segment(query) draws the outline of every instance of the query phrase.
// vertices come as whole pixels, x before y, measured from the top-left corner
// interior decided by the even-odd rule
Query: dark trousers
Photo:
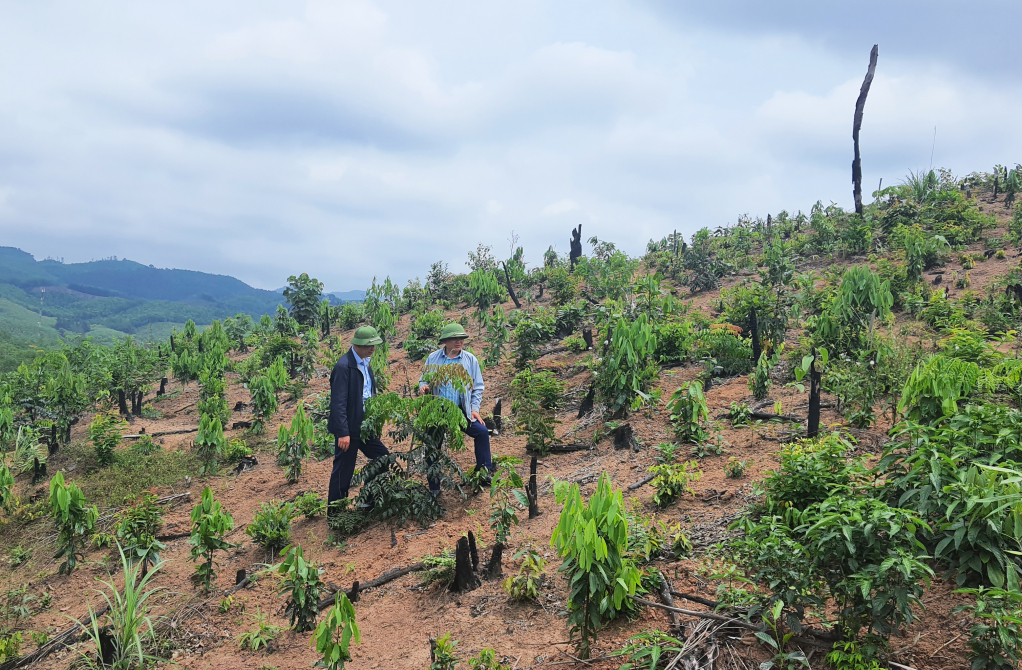
[[[335,452],[332,472],[329,484],[328,504],[348,496],[350,485],[354,471],[358,452],[361,451],[370,460],[390,453],[378,437],[364,443],[352,436],[348,449],[343,452],[338,446],[335,438]]]
[[[491,471],[493,470],[491,455],[489,434],[488,430],[484,424],[476,421],[469,420],[467,427],[463,429],[463,432],[474,440],[474,449],[477,468],[484,468]],[[440,491],[440,482],[435,480],[429,480],[429,487],[431,491]]]

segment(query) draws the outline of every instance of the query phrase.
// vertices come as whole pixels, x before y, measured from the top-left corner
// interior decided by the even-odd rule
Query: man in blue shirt
[[[371,357],[377,344],[383,342],[374,327],[364,326],[355,330],[351,348],[336,364],[331,374],[331,406],[327,429],[335,436],[335,452],[332,472],[329,485],[328,504],[347,497],[359,450],[370,460],[390,453],[377,436],[363,442],[361,435],[361,428],[364,417],[364,404],[375,392],[375,381],[371,368]]]
[[[464,367],[472,381],[471,387],[466,391],[460,391],[450,384],[431,389],[420,377],[420,393],[432,392],[434,395],[446,398],[461,407],[468,421],[468,426],[462,431],[474,440],[476,467],[485,469],[492,472],[493,468],[491,457],[489,434],[480,414],[480,409],[484,388],[480,364],[474,355],[464,350],[464,345],[468,335],[459,323],[447,324],[442,330],[439,339],[442,348],[429,355],[426,360],[426,367],[453,364],[459,364]],[[430,481],[429,486],[435,497],[440,494],[440,481]]]

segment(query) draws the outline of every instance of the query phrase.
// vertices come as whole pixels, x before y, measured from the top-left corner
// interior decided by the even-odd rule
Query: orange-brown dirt
[[[419,586],[419,575],[414,572],[363,595],[356,608],[363,643],[353,647],[352,669],[421,670],[429,666],[429,637],[450,631],[463,659],[491,646],[514,669],[575,666],[565,620],[566,583],[549,540],[559,515],[549,478],[578,483],[590,494],[600,473],[605,470],[619,489],[642,479],[653,460],[652,445],[673,439],[663,404],[683,380],[695,378],[698,370],[691,366],[663,370],[657,385],[664,390],[660,406],[649,417],[638,412],[629,417],[642,449],[617,451],[607,436],[593,450],[541,458],[540,517],[531,521],[523,511],[504,557],[504,574],[515,573],[514,551],[530,545],[549,559],[539,604],[510,604],[498,581],[484,581],[479,589],[461,595]],[[236,594],[229,614],[218,614],[218,605],[238,569],[254,570],[273,560],[244,534],[245,528],[263,501],[292,499],[300,491],[315,490],[325,498],[331,462],[309,460],[298,484],[288,485],[270,450],[256,446],[259,465],[240,474],[201,478],[161,489],[160,496],[190,491],[192,496],[166,511],[164,533],[188,532],[190,511],[205,484],[236,520],[229,540],[242,546],[218,558],[216,590],[205,596],[194,585],[187,537],[171,541],[162,555],[167,563],[151,583],[164,589],[154,600],[154,614],[173,613],[170,659],[181,668],[219,670],[238,668],[305,669],[318,659],[307,635],[288,632],[274,578],[268,576]],[[670,577],[676,590],[712,599],[718,584],[698,571],[700,555],[726,535],[728,522],[747,504],[756,481],[778,465],[776,427],[734,429],[719,417],[735,402],[752,402],[745,375],[712,388],[707,395],[712,420],[717,420],[728,452],[700,459],[701,479],[693,485],[697,494],[659,511],[652,503],[650,486],[624,492],[646,513],[682,523],[696,547],[693,559],[653,564]],[[324,581],[344,588],[451,547],[469,529],[485,543],[493,536],[488,526],[489,500],[487,493],[462,498],[449,490],[441,498],[447,515],[425,530],[413,523],[395,530],[398,543],[392,547],[390,524],[377,523],[339,547],[328,542],[331,534],[323,517],[294,522],[293,537],[325,570]],[[56,575],[52,536],[37,532],[33,557],[21,567],[0,567],[0,585],[7,590],[27,583],[32,594],[52,593],[52,605],[22,624],[25,631],[57,630],[103,604],[97,580],[119,571],[108,550],[89,549],[86,565],[68,577]],[[953,594],[954,586],[936,578],[925,593],[923,617],[891,640],[891,660],[919,669],[967,668],[968,617],[951,611],[965,599]],[[537,367],[555,370],[567,384],[568,408],[559,415],[558,435],[573,443],[590,441],[598,422],[575,419],[578,403],[591,378],[577,355],[560,352],[540,357]],[[196,427],[198,386],[171,384],[171,396],[153,404],[163,418],[134,420],[132,433],[144,426],[148,433]],[[588,668],[617,668],[623,659],[598,659],[619,647],[630,635],[655,627],[666,630],[669,622],[662,611],[647,608],[636,620],[612,622],[601,634]],[[240,651],[235,637],[253,625],[248,615],[258,608],[283,629],[270,653]],[[732,642],[718,667],[757,667],[767,656],[750,635]],[[970,275],[975,292],[1019,263],[1011,250],[1006,258],[978,262]],[[508,363],[487,371],[484,410],[506,394],[514,369]],[[395,389],[418,377],[422,362],[410,363],[401,348],[392,346],[390,365]],[[878,454],[891,420],[878,405],[879,427],[857,432],[861,453]],[[805,415],[806,395],[775,383],[770,398],[783,401],[784,412]],[[493,452],[527,459],[524,438],[505,433],[492,439]],[[40,668],[66,668],[89,646],[83,643],[56,653],[36,664]],[[24,536],[25,529],[9,524],[0,530],[5,555]],[[285,402],[265,432],[268,437],[295,414],[296,402]],[[164,450],[189,450],[194,433],[160,438]],[[750,462],[745,476],[738,480],[725,477],[724,467],[730,457]],[[249,401],[248,391],[229,373],[228,404]],[[327,367],[320,366],[305,395],[328,393]],[[711,310],[716,292],[689,297],[679,292],[695,309]],[[73,480],[75,466],[57,455],[51,461],[51,474],[61,468]],[[1008,216],[1001,203],[984,203],[984,210],[996,213],[1002,228]],[[837,426],[846,424],[834,409],[826,409],[821,424]],[[812,667],[824,667],[823,652],[806,647]],[[408,336],[408,316],[398,322],[394,343]],[[76,426],[72,440],[85,440],[89,415]],[[474,465],[470,447],[456,457],[463,469]],[[37,490],[21,477],[18,492],[26,500]],[[679,606],[706,611],[704,606],[679,600]],[[944,271],[962,270],[956,256]],[[243,436],[242,431],[227,431],[230,438]],[[250,418],[241,411],[231,421]],[[742,280],[730,277],[725,287]]]

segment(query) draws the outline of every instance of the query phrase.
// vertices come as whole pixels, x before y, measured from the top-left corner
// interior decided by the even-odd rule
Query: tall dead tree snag
[[[581,235],[581,230],[582,226],[580,223],[577,229],[572,229],[572,237],[570,243],[570,251],[569,255],[570,261],[570,267],[572,271],[576,263],[582,254]]]
[[[757,317],[755,307],[750,310],[749,324],[752,341],[752,358],[754,363],[758,363],[762,351],[760,341]]]
[[[514,303],[517,309],[521,309],[521,303],[514,290],[512,280],[506,262],[502,262],[505,275],[508,292]]]
[[[817,437],[819,430],[821,402],[820,397],[822,383],[821,374],[817,367],[818,355],[815,348],[812,353],[813,357],[813,361],[810,366],[810,391],[807,426],[807,438],[813,438]]]
[[[541,515],[538,503],[537,469],[538,461],[537,456],[533,455],[530,461],[530,473],[528,482],[526,488],[527,497],[529,504],[529,519],[535,518]]]
[[[859,142],[859,134],[862,122],[864,107],[869,90],[875,74],[878,55],[878,45],[875,44],[871,50],[869,67],[861,88],[856,104],[853,121],[853,131],[854,157],[852,165],[853,193],[856,213],[861,216],[863,212],[861,182],[862,178]]]

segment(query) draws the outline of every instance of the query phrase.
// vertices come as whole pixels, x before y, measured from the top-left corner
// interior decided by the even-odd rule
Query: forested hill
[[[257,319],[264,313],[273,313],[282,301],[281,292],[254,288],[233,277],[188,270],[156,268],[128,260],[106,260],[67,264],[52,260],[37,261],[32,255],[14,247],[0,247],[0,329],[21,340],[46,342],[55,340],[58,334],[90,333],[102,340],[120,334],[134,334],[147,339],[165,337],[171,328],[190,319],[202,325],[243,311]]]

